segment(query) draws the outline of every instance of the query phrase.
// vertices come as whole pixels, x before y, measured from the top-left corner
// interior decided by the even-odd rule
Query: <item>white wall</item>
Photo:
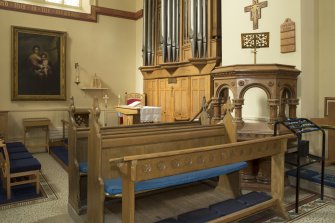
[[[318,54],[317,22],[318,20],[316,11],[317,1],[309,0],[286,0],[274,1],[268,0],[268,7],[262,9],[262,17],[259,21],[259,30],[253,30],[252,21],[250,21],[250,13],[244,13],[244,7],[250,5],[252,1],[236,0],[222,0],[222,66],[236,64],[249,64],[253,63],[253,55],[250,49],[241,49],[241,33],[270,32],[270,47],[258,49],[257,60],[257,64],[276,63],[294,65],[303,72],[299,75],[298,86],[298,97],[300,101],[297,112],[298,116],[313,117],[317,115],[318,93],[317,58]],[[295,22],[296,26],[296,52],[282,54],[280,51],[280,26],[287,17]],[[255,108],[248,111],[243,111],[243,117],[247,119],[257,113],[262,120],[265,117],[261,110],[267,110],[268,106],[260,102],[253,107]],[[256,90],[250,89],[252,97],[262,97]]]
[[[320,117],[323,117],[324,111],[324,97],[335,97],[334,82],[335,84],[335,46],[334,42],[335,38],[335,1],[331,0],[318,0],[319,4],[318,10],[319,20],[318,26],[319,28],[318,32],[319,44],[319,59],[318,76],[319,92],[318,96],[319,104],[318,108]]]
[[[238,0],[222,0],[222,65],[243,64],[253,64],[253,54],[251,53],[251,49],[241,49],[241,33],[266,32],[270,32],[270,47],[259,49],[257,56],[257,63],[278,63],[295,65],[299,69],[301,66],[300,60],[301,50],[301,40],[300,0],[276,0],[274,1],[268,0],[268,7],[262,9],[262,17],[259,21],[259,29],[253,31],[253,24],[250,20],[250,13],[244,13],[244,7],[250,5],[252,1]],[[291,18],[296,24],[297,50],[295,53],[283,54],[280,53],[280,26],[286,18]]]
[[[68,106],[68,101],[11,101],[11,88],[10,84],[11,76],[11,26],[18,26],[53,30],[64,31],[68,33],[66,53],[66,72],[67,98],[74,95],[76,107],[91,107],[94,96],[98,96],[102,102],[102,95],[107,93],[111,99],[107,108],[111,109],[117,102],[117,95],[135,91],[138,82],[135,77],[135,70],[137,67],[136,60],[138,52],[136,49],[137,42],[136,27],[136,21],[104,16],[99,16],[98,23],[94,23],[17,12],[4,10],[0,10],[0,31],[1,35],[0,48],[2,54],[0,62],[1,72],[0,70],[1,80],[0,84],[1,94],[0,110],[9,110],[9,138],[21,138],[23,134],[22,125],[22,118],[27,117],[47,117],[51,119],[52,123],[52,130],[60,129],[61,123],[61,119],[67,118],[66,110]],[[103,92],[86,92],[79,89],[89,84],[95,72],[103,82],[104,86],[109,88],[110,90]],[[115,8],[126,10],[135,11],[135,6],[134,1],[111,1],[115,3]],[[75,73],[74,66],[75,61],[80,64],[81,72],[80,74],[81,82],[78,87],[74,82]]]

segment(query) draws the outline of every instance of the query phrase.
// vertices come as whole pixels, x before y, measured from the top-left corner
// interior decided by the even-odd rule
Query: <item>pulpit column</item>
[[[278,119],[278,112],[279,100],[277,99],[270,99],[268,100],[270,112],[270,117],[269,124],[271,124],[271,125],[275,123]]]
[[[282,99],[281,99],[280,103],[279,114],[278,119],[283,120],[286,118],[286,113],[285,115],[286,108],[286,104],[288,104],[288,99],[284,98]]]
[[[297,117],[296,114],[297,105],[299,105],[299,99],[290,99],[288,100],[289,108],[289,118],[295,118]]]
[[[238,99],[234,99],[232,100],[234,105],[235,115],[234,122],[237,123],[238,128],[239,127],[243,125],[242,112],[242,105],[244,105],[244,99],[240,99],[240,98]]]
[[[212,100],[213,108],[214,112],[213,119],[215,123],[219,122],[220,119],[221,121],[221,106],[220,99],[217,97],[213,97]]]

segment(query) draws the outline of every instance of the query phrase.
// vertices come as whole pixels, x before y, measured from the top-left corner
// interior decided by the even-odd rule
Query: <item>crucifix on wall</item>
[[[258,28],[258,21],[261,17],[261,9],[266,7],[268,6],[268,2],[267,1],[261,2],[258,1],[260,0],[252,0],[252,5],[246,6],[244,9],[245,12],[250,12],[250,19],[253,23],[253,30],[259,29]]]

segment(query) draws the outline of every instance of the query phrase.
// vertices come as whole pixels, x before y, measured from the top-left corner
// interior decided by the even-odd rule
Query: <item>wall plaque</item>
[[[295,28],[295,22],[294,22],[289,18],[287,18],[280,28],[281,30],[281,53],[285,53],[294,52],[296,51],[296,47]]]

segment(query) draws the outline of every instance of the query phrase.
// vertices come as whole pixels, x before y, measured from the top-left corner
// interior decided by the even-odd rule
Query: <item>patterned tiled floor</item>
[[[52,218],[56,220],[52,221],[41,221],[44,222],[67,222],[69,223],[74,222],[67,216],[67,211],[68,183],[67,174],[57,162],[50,156],[46,153],[39,153],[33,155],[42,163],[42,172],[50,186],[52,187],[58,197],[58,200],[49,201],[37,204],[26,206],[8,209],[0,212],[0,223],[22,223],[39,222],[44,219]]]

